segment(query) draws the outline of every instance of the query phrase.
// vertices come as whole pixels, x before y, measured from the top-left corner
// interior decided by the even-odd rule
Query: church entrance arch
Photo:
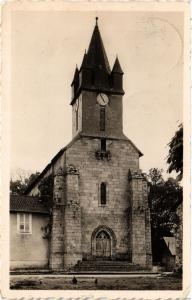
[[[113,231],[109,228],[105,226],[99,226],[99,227],[95,229],[92,235],[91,241],[92,249],[92,257],[97,260],[109,260],[113,258],[115,254],[115,249],[116,239]]]

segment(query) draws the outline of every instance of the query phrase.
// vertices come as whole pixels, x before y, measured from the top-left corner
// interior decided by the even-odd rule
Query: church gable
[[[139,169],[139,158],[142,154],[139,149],[123,134],[123,73],[118,57],[111,71],[96,18],[96,23],[87,53],[85,53],[80,69],[76,68],[72,84],[72,117],[73,139],[67,146],[60,150],[34,182],[27,188],[26,195],[40,195],[42,183],[47,178],[52,177],[52,203],[50,213],[49,260],[49,269],[68,272],[85,268],[84,262],[93,262],[97,271],[97,260],[114,262],[123,261],[119,269],[129,270],[130,263],[146,268],[151,265],[150,215],[147,198],[147,184]],[[115,266],[111,262],[111,270]]]

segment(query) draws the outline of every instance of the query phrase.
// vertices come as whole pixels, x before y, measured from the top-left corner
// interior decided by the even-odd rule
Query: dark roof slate
[[[79,80],[79,71],[77,65],[76,67],[73,80],[71,84],[72,87],[73,83],[77,83]]]
[[[88,66],[94,69],[94,68],[98,68],[98,66],[104,70],[108,73],[112,72],[111,71],[107,56],[105,50],[101,36],[99,29],[97,24],[96,24],[93,32],[91,40],[89,46],[88,51],[84,59],[86,58],[86,66]],[[85,64],[85,60],[83,60],[83,64]]]
[[[49,213],[51,206],[50,200],[47,198],[43,198],[23,195],[10,195],[10,211],[13,212],[29,212],[38,213],[49,214]]]
[[[87,58],[87,53],[85,53],[83,58],[80,70],[83,68],[85,69],[89,69],[91,67],[88,65]]]
[[[121,69],[120,63],[118,58],[117,56],[113,67],[112,72],[113,73],[123,74],[122,67]]]

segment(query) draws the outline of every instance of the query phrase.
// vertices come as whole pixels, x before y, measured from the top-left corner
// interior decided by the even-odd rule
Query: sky
[[[88,47],[95,24],[95,16],[99,17],[98,23],[111,68],[117,55],[124,73],[124,79],[123,83],[125,92],[123,103],[123,120],[124,132],[134,143],[144,155],[140,160],[140,168],[145,172],[154,167],[161,168],[167,170],[166,159],[168,152],[167,145],[182,121],[183,83],[183,14],[178,12],[133,12],[81,11],[21,11],[12,11],[11,43],[11,172],[15,172],[18,168],[33,171],[42,171],[56,153],[70,141],[72,136],[71,85],[76,64],[80,66],[85,51]]]

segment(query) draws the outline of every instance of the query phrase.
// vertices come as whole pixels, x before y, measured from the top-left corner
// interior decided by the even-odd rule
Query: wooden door
[[[102,230],[102,231],[99,232],[96,237],[96,257],[99,259],[109,259],[111,256],[111,241],[110,237],[107,232],[106,232]]]

